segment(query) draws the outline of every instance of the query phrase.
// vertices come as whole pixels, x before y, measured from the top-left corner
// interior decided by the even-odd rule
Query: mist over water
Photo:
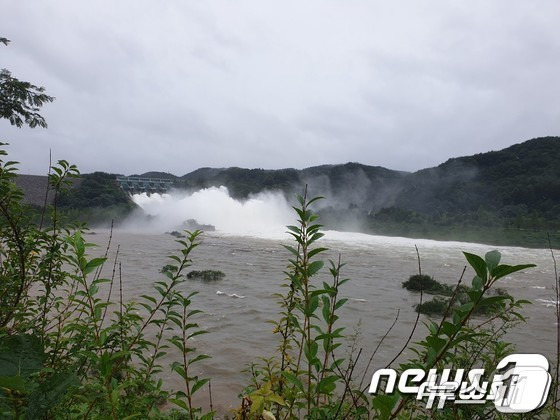
[[[281,193],[263,192],[250,197],[246,200],[237,200],[231,197],[225,186],[202,189],[196,192],[174,191],[168,194],[137,194],[132,196],[133,201],[144,211],[144,215],[135,214],[125,221],[122,227],[127,230],[158,233],[186,228],[184,224],[188,219],[193,219],[199,224],[213,226],[221,233],[252,235],[276,236],[284,233],[286,225],[291,223],[293,218],[292,210],[289,204]]]
[[[288,240],[286,225],[295,225],[297,216],[283,194],[279,192],[266,191],[251,196],[245,200],[239,200],[231,197],[226,186],[201,189],[197,191],[174,190],[167,194],[134,194],[131,199],[143,210],[131,216],[121,224],[120,229],[131,232],[158,234],[175,230],[179,231],[185,229],[187,220],[194,220],[201,225],[213,225],[218,233],[278,240]],[[483,251],[489,249],[488,245],[461,242],[386,236],[356,232],[356,228],[348,231],[323,230],[326,240],[358,246],[372,246],[391,247],[398,246],[428,248],[449,248],[462,249],[467,245],[469,249]],[[499,247],[504,250],[511,247]]]

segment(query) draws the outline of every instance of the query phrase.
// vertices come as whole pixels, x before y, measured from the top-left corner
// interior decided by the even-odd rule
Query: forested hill
[[[560,137],[545,137],[524,142],[496,152],[482,153],[472,156],[451,159],[435,168],[421,170],[407,177],[404,187],[394,205],[423,213],[470,211],[480,208],[499,209],[507,206],[509,212],[517,212],[522,209],[546,211],[559,210],[560,198]]]
[[[318,166],[301,170],[291,169],[275,170],[232,168],[202,168],[176,179],[176,186],[193,189],[223,185],[228,187],[231,195],[241,199],[264,190],[278,190],[290,197],[302,192],[305,184],[309,186],[310,194],[328,197],[322,204],[323,221],[332,227],[357,229],[381,233],[456,239],[458,231],[477,230],[474,236],[465,239],[490,241],[497,235],[531,236],[528,232],[559,232],[560,225],[560,137],[544,137],[530,140],[501,150],[450,159],[436,167],[409,173],[355,163]],[[526,244],[527,240],[506,239],[498,242]]]
[[[326,165],[299,170],[293,169],[274,170],[233,168],[222,169],[204,168],[199,169],[176,180],[175,185],[180,188],[198,189],[213,186],[226,186],[233,197],[242,199],[265,190],[280,191],[289,196],[302,192],[306,184],[311,195],[324,195],[330,205],[348,207],[349,204],[370,210],[381,208],[392,203],[401,186],[403,180],[406,173],[354,163],[348,163],[340,165]]]
[[[311,196],[321,195],[327,198],[320,202],[321,221],[330,228],[359,230],[373,233],[442,239],[458,239],[515,245],[546,246],[546,234],[551,233],[556,247],[560,247],[560,137],[544,137],[531,140],[497,151],[450,159],[439,166],[409,173],[355,163],[317,166],[301,170],[291,169],[276,170],[232,168],[201,168],[180,177],[164,172],[150,172],[139,175],[145,177],[174,179],[175,188],[194,190],[214,186],[226,186],[233,197],[243,199],[263,191],[281,191],[290,200],[307,185]],[[108,214],[113,218],[123,218],[134,206],[116,185],[114,175],[96,173],[83,176],[85,180],[59,199],[60,206],[67,211],[74,211],[83,216],[85,209],[91,210],[93,220]],[[22,185],[27,194],[32,190]]]
[[[392,206],[367,216],[368,228],[384,233],[420,236],[427,233],[432,237],[451,239],[463,239],[512,244],[546,246],[546,234],[550,233],[556,248],[560,245],[559,235],[560,225],[560,137],[545,137],[527,141],[502,150],[451,159],[436,167],[422,170],[406,176],[401,189]],[[470,236],[464,236],[464,232],[472,232]]]
[[[405,183],[395,202],[395,206],[426,214],[446,212],[452,213],[474,211],[481,208],[494,210],[509,216],[535,210],[552,217],[553,213],[560,214],[560,137],[548,137],[530,140],[502,150],[451,159],[435,168],[425,169],[412,174],[406,178]]]
[[[384,208],[393,207],[427,216],[451,215],[482,210],[488,210],[507,217],[522,216],[534,211],[545,217],[556,218],[555,214],[560,214],[560,137],[545,137],[527,141],[502,150],[451,159],[436,167],[408,173],[354,163],[318,166],[301,170],[291,169],[274,170],[233,168],[202,168],[175,179],[177,187],[196,189],[213,186],[226,186],[235,198],[244,198],[264,190],[279,190],[289,195],[303,190],[305,183],[309,186],[311,194],[326,196],[333,207],[342,208],[351,207],[374,213]],[[154,172],[143,174],[148,177]]]

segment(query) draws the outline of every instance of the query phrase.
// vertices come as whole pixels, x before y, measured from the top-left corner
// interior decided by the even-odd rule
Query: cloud
[[[43,109],[50,127],[46,132],[11,129],[6,121],[0,121],[15,158],[24,162],[23,170],[42,174],[51,148],[57,158],[69,159],[85,171],[101,170],[124,173],[164,170],[181,175],[202,166],[298,167],[354,161],[408,171],[437,164],[453,156],[498,149],[540,135],[559,135],[560,87],[556,81],[560,68],[559,39],[556,35],[560,4],[551,0],[535,4],[521,1],[473,2],[462,4],[440,1],[418,2],[322,1],[286,2],[166,1],[78,2],[68,0],[11,2],[3,7],[3,34],[13,42],[0,50],[4,64],[15,76],[44,86],[57,100]]]

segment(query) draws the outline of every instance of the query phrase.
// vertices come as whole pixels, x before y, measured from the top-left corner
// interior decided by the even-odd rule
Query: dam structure
[[[136,194],[145,193],[149,195],[153,193],[158,193],[160,194],[167,193],[174,183],[171,179],[150,178],[131,176],[117,176],[116,181],[120,188],[131,195]]]

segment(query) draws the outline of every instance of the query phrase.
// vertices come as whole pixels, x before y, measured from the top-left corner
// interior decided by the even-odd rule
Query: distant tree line
[[[555,241],[560,228],[560,145],[560,137],[545,137],[527,141],[502,150],[451,159],[436,167],[408,173],[354,163],[318,166],[301,170],[291,169],[273,170],[236,168],[202,168],[181,177],[162,172],[149,172],[139,176],[173,179],[175,188],[193,190],[215,186],[226,186],[232,197],[241,200],[264,191],[282,192],[289,201],[307,185],[312,194],[327,197],[319,211],[327,228],[363,231],[388,235],[399,235],[447,239],[464,239],[463,232],[471,231],[470,240],[483,240],[494,243],[506,243],[545,246],[546,233],[551,233]],[[95,209],[96,219],[123,217],[136,207],[129,198],[117,185],[113,174],[95,173],[83,175],[83,181],[59,198],[59,205],[63,211],[69,212]]]

